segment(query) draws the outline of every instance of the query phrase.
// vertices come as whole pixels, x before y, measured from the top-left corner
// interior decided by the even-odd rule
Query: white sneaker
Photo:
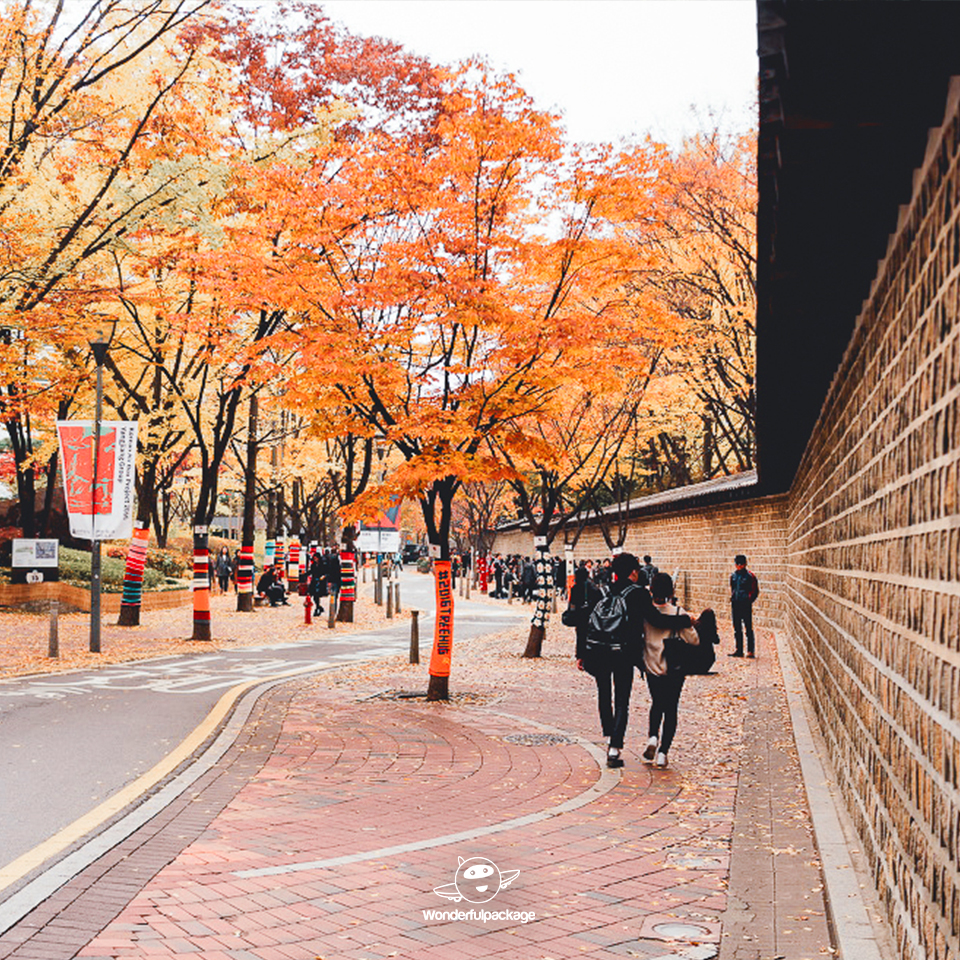
[[[656,754],[659,741],[656,736],[652,736],[648,739],[648,743],[643,753],[643,759],[649,762],[653,761]]]
[[[659,752],[656,754],[655,765],[658,768],[666,768],[668,764],[667,754],[663,752]]]

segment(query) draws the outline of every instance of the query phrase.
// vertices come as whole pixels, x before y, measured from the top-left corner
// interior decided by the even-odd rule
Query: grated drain
[[[529,746],[568,744],[575,742],[572,738],[560,734],[540,733],[517,733],[503,736],[501,739],[506,742],[520,745]]]

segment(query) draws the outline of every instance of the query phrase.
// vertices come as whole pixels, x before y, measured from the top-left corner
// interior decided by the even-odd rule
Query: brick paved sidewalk
[[[522,630],[458,647],[449,705],[398,695],[425,689],[425,669],[394,660],[339,670],[277,688],[260,699],[241,737],[220,763],[164,812],[54,895],[0,939],[0,959],[195,957],[200,960],[300,960],[397,957],[431,960],[478,957],[542,960],[581,956],[750,960],[813,958],[831,953],[820,880],[772,637],[761,637],[761,660],[719,660],[717,676],[690,678],[683,695],[679,733],[666,771],[642,763],[648,693],[636,683],[623,770],[603,767],[592,680],[572,666],[568,631],[553,627],[542,661],[521,660]],[[487,857],[503,873],[520,872],[506,887],[454,903],[433,891],[454,883],[459,858]]]

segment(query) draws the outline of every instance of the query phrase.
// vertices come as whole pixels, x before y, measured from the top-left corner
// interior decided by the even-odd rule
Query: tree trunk
[[[356,556],[354,547],[356,527],[352,524],[346,524],[342,532],[343,538],[343,549],[340,554],[341,572],[341,588],[337,618],[338,622],[352,623],[354,619],[354,605],[356,598]]]
[[[211,641],[208,527],[199,525],[194,527],[194,539],[193,624],[193,633],[190,639],[196,641]]]
[[[536,558],[535,565],[537,578],[536,597],[536,604],[526,647],[523,658],[537,658],[541,656],[542,644],[546,635],[546,626],[549,619],[550,609],[550,597],[552,582],[552,567],[550,563],[549,547],[545,544],[536,548]]]
[[[436,481],[421,505],[430,542],[439,545],[440,558],[434,562],[434,572],[437,602],[434,641],[431,657],[427,695],[427,701],[445,701],[449,699],[449,676],[451,671],[454,621],[454,597],[449,545],[453,498],[458,485],[452,477],[441,481]],[[439,522],[435,512],[438,505],[440,511]]]
[[[122,626],[139,626],[142,601],[143,579],[149,540],[149,519],[138,518],[128,550],[126,561],[121,605],[118,622]]]
[[[258,446],[258,396],[252,393],[249,404],[248,429],[244,481],[243,520],[241,538],[241,546],[236,573],[237,591],[237,612],[250,612],[254,611],[253,596],[253,561],[255,530],[256,490],[256,469]]]

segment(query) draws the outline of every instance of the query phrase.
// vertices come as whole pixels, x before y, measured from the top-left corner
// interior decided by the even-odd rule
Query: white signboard
[[[400,551],[400,531],[378,530],[360,530],[356,542],[357,549],[362,552],[388,553],[393,554]]]
[[[12,567],[33,569],[40,568],[57,568],[59,561],[58,554],[59,542],[55,539],[27,539],[13,538],[12,543]]]

